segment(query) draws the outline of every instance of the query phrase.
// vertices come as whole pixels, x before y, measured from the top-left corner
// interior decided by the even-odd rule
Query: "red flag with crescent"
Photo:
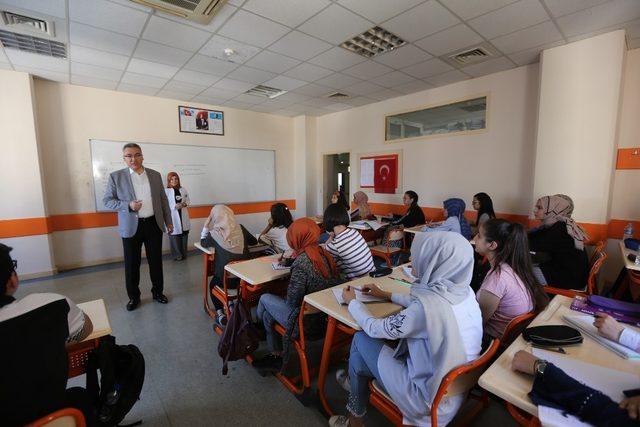
[[[374,189],[375,193],[395,193],[397,185],[397,156],[390,157],[386,157],[374,158]]]

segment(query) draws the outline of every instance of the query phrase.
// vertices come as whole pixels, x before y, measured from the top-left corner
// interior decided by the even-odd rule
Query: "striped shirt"
[[[334,237],[331,241],[327,243],[326,248],[333,256],[340,270],[350,279],[356,278],[364,275],[375,269],[372,255],[367,244],[359,232],[348,227],[346,230]]]

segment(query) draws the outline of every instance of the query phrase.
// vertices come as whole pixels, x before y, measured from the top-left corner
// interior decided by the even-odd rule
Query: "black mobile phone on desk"
[[[370,272],[368,276],[376,278],[378,277],[382,277],[391,274],[393,270],[392,269],[387,267],[384,267]]]

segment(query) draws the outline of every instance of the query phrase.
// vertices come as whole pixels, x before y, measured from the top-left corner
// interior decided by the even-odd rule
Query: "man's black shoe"
[[[130,299],[126,306],[127,311],[132,311],[137,308],[137,307],[140,303],[140,299]]]
[[[167,297],[164,294],[160,293],[154,293],[153,296],[153,300],[154,300],[162,304],[166,304],[169,302]]]

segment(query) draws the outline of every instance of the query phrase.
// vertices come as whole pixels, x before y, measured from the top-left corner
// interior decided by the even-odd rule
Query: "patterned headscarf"
[[[308,218],[300,218],[293,222],[288,228],[286,236],[288,244],[294,250],[294,257],[299,256],[302,252],[306,253],[316,271],[323,277],[327,279],[338,275],[338,270],[332,255],[325,249],[318,245],[318,241],[321,231],[317,224],[312,220]]]
[[[539,199],[536,204],[540,204],[544,213],[542,220],[542,227],[547,228],[560,221],[565,223],[567,228],[567,233],[573,238],[576,249],[584,250],[584,241],[588,239],[588,236],[584,229],[571,218],[574,208],[573,200],[569,196],[561,194],[557,194],[552,196],[545,196]]]
[[[365,193],[361,191],[354,192],[354,200],[359,210],[359,214],[361,219],[366,219],[372,215],[371,210],[368,204],[368,197]]]
[[[471,228],[467,220],[464,216],[466,206],[465,202],[461,199],[457,198],[451,198],[444,201],[443,205],[446,210],[449,217],[457,217],[460,224],[461,234],[468,240],[472,238],[472,233]]]
[[[209,229],[212,236],[221,247],[233,253],[242,253],[244,250],[244,236],[241,228],[237,223],[233,212],[227,205],[218,204],[213,207],[210,214],[212,219],[209,225]]]

